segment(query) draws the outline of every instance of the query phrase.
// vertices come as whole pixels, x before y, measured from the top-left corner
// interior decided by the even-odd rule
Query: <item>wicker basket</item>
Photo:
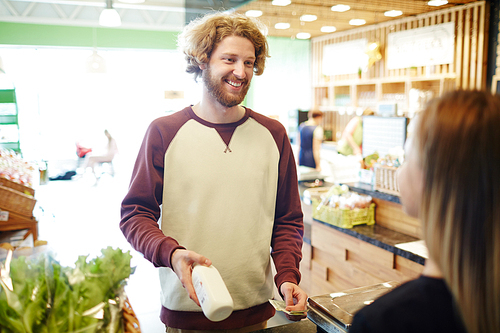
[[[34,196],[35,192],[33,188],[20,184],[5,178],[1,177],[0,178],[0,186],[4,186],[15,190],[25,194],[27,195]]]
[[[28,217],[32,217],[32,214],[36,201],[33,197],[5,186],[0,186],[0,210],[4,210],[22,215]]]
[[[375,224],[375,204],[372,202],[368,208],[362,208],[348,209],[334,208],[326,206],[323,206],[318,209],[313,210],[313,218],[317,219],[324,222],[343,228],[351,228],[356,225],[360,225],[363,224],[367,225],[371,225]]]
[[[127,333],[140,333],[141,331],[139,321],[129,301],[128,297],[127,297],[124,303],[123,308],[124,332]]]
[[[374,166],[375,176],[375,190],[386,193],[399,196],[399,186],[396,175],[398,168],[378,164]]]

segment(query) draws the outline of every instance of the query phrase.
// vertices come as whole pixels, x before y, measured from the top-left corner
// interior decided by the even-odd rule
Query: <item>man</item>
[[[254,20],[242,15],[217,13],[208,15],[189,24],[179,38],[188,63],[187,72],[203,79],[202,97],[199,103],[171,115],[154,120],[148,129],[136,161],[128,194],[123,201],[120,227],[129,242],[159,269],[162,307],[160,318],[167,325],[167,332],[202,332],[206,330],[227,330],[231,332],[248,332],[264,328],[267,321],[276,312],[267,300],[273,297],[270,251],[277,271],[275,282],[287,305],[287,310],[306,310],[307,295],[298,287],[303,228],[295,164],[289,140],[282,124],[240,105],[247,92],[254,73],[262,74],[268,51],[267,41]],[[191,271],[194,264],[213,265],[218,269],[234,301],[234,311],[226,320],[211,323],[202,313],[191,279]],[[160,229],[157,223],[161,207]],[[295,320],[303,318],[295,315]]]

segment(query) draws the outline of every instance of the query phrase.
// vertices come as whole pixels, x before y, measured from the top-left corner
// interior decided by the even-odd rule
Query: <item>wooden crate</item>
[[[2,177],[0,177],[0,186],[4,186],[18,191],[27,195],[34,196],[35,192],[33,188],[24,185],[10,180]]]
[[[33,196],[28,195],[18,191],[11,188],[0,185],[0,210],[3,210],[16,213],[26,217],[31,217],[36,201]]]
[[[375,178],[375,190],[386,193],[394,195],[399,196],[399,186],[396,175],[398,168],[377,164],[374,166]]]

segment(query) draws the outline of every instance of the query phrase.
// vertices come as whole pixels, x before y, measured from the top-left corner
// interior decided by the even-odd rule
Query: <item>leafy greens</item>
[[[10,265],[10,277],[12,281],[12,291],[4,280],[0,278],[0,333],[65,333],[124,332],[121,317],[121,311],[125,296],[124,289],[126,281],[135,269],[130,266],[131,258],[131,253],[109,247],[101,250],[102,255],[87,262],[87,256],[80,256],[77,260],[74,267],[64,267],[49,254],[43,254],[34,259],[29,260],[25,257],[14,258]]]

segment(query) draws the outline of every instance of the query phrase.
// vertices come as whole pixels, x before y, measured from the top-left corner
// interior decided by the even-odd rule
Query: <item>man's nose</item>
[[[246,77],[245,66],[244,62],[240,61],[239,61],[235,63],[235,68],[234,66],[233,74],[238,78],[242,79]]]

